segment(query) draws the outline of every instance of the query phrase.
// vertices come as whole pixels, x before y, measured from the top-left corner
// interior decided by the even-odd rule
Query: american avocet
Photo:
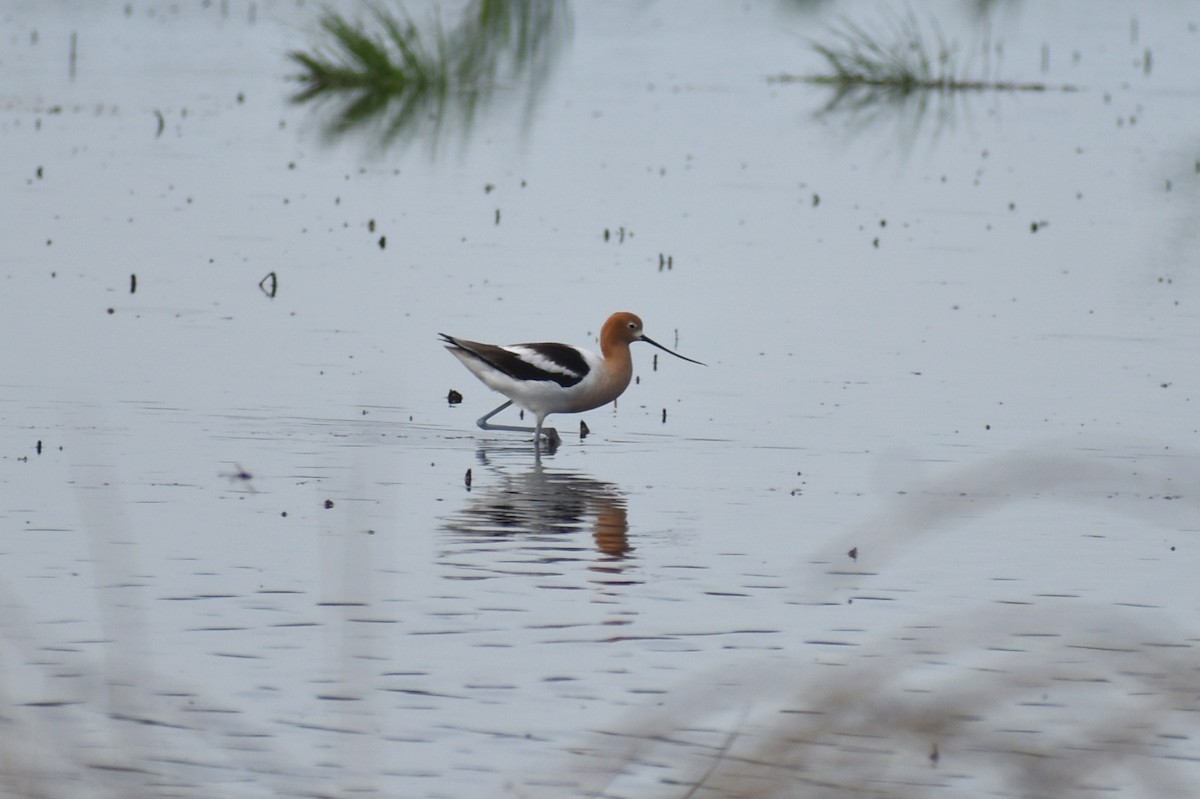
[[[603,325],[600,335],[601,356],[580,348],[558,343],[531,343],[503,346],[480,343],[441,334],[449,351],[490,388],[510,398],[477,421],[478,427],[487,430],[533,432],[536,446],[544,434],[553,448],[561,441],[556,429],[543,427],[544,418],[553,413],[575,413],[594,409],[615,400],[628,386],[632,377],[632,362],[629,345],[636,341],[644,341],[686,361],[703,364],[667,349],[644,334],[642,319],[628,311],[611,314]],[[489,424],[488,419],[515,403],[535,415],[535,424],[533,428]]]

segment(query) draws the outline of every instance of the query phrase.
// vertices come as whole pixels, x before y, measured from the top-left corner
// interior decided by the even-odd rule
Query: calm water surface
[[[867,97],[774,78],[822,69],[810,46],[842,18],[882,31],[905,10],[892,4],[561,4],[537,59],[474,102],[422,107],[415,123],[389,136],[387,112],[352,133],[337,133],[338,100],[296,105],[287,52],[315,42],[319,10],[304,2],[10,4],[3,13],[0,93],[3,375],[0,381],[0,544],[5,792],[33,796],[666,796],[1189,795],[1197,782],[1200,424],[1197,214],[1200,202],[1197,4],[943,3],[925,8],[969,73],[1078,90]],[[545,338],[592,346],[603,318],[619,308],[639,312],[655,340],[709,364],[705,369],[634,348],[638,380],[614,407],[586,413],[590,437],[562,416],[563,447],[539,460],[521,436],[482,434],[472,422],[499,401],[440,348],[438,331],[501,343]]]

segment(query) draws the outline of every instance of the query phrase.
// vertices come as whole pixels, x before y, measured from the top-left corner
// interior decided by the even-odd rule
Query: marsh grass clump
[[[892,87],[902,92],[908,92],[920,88],[952,88],[959,82],[954,49],[935,25],[933,44],[929,43],[915,17],[909,14],[889,23],[886,38],[876,35],[847,19],[843,19],[840,28],[831,29],[832,44],[813,42],[812,47],[824,60],[829,72],[811,77],[812,82],[843,86],[854,85]]]
[[[294,77],[303,87],[293,98],[295,102],[333,98],[342,104],[327,130],[334,135],[381,119],[383,124],[381,143],[387,143],[399,133],[427,119],[440,128],[449,110],[459,113],[466,128],[480,100],[491,96],[499,88],[526,82],[531,102],[544,80],[558,44],[571,28],[562,0],[476,0],[465,7],[458,22],[447,29],[438,18],[419,25],[401,8],[391,9],[379,3],[367,4],[363,16],[355,19],[329,8],[320,16],[316,41],[310,49],[291,51],[287,57],[302,70]]]
[[[434,36],[434,47],[430,47],[419,29],[405,14],[391,12],[379,6],[371,6],[371,28],[365,22],[355,22],[335,11],[326,10],[318,23],[324,42],[310,51],[292,51],[288,57],[304,70],[298,77],[305,87],[296,99],[302,101],[323,92],[347,89],[391,93],[445,86],[448,79],[448,62],[444,50],[444,38],[440,35]]]
[[[811,47],[823,59],[826,71],[813,75],[803,76],[779,75],[776,80],[830,85],[838,90],[839,96],[857,90],[905,96],[918,91],[1045,91],[1050,89],[1071,90],[1069,86],[1053,87],[1037,82],[1022,83],[969,77],[961,60],[958,46],[946,37],[934,21],[929,22],[927,31],[911,12],[906,15],[885,20],[876,30],[871,30],[844,17],[829,32],[829,42],[812,42]]]

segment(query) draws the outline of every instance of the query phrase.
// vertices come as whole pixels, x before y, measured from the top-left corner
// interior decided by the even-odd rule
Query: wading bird
[[[630,312],[616,312],[605,321],[600,334],[601,355],[576,347],[559,343],[531,343],[502,346],[480,343],[441,334],[447,349],[488,387],[508,397],[507,401],[476,421],[483,430],[534,432],[535,447],[540,447],[541,436],[545,435],[553,449],[561,440],[555,429],[543,427],[544,419],[552,413],[577,413],[597,408],[614,400],[624,392],[632,379],[632,362],[629,345],[637,341],[643,341],[686,361],[703,364],[667,349],[644,334],[642,319]],[[535,427],[525,427],[489,424],[488,420],[514,403],[534,414]]]

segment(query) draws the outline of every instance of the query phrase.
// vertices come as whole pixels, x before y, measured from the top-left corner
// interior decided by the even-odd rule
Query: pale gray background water
[[[481,103],[469,125],[453,107],[384,147],[370,135],[327,136],[333,103],[295,106],[287,52],[313,43],[319,7],[308,2],[12,2],[0,9],[0,332],[0,562],[8,791],[54,795],[213,795],[273,795],[490,796],[572,768],[568,750],[706,680],[776,663],[803,682],[905,638],[905,630],[983,616],[984,651],[1034,632],[1064,643],[1095,634],[1140,658],[1150,641],[1189,653],[1200,635],[1198,281],[1200,5],[1113,3],[923,3],[974,75],[1078,86],[1074,93],[967,93],[821,112],[832,90],[769,78],[821,69],[809,46],[843,15],[865,26],[904,9],[889,3],[638,3],[565,5],[541,82],[512,79]],[[638,381],[613,408],[584,415],[593,435],[579,443],[576,417],[557,418],[566,443],[538,466],[520,436],[481,434],[472,421],[499,402],[436,343],[438,331],[498,342],[551,339],[591,346],[605,316],[621,308],[641,314],[652,337],[710,365],[705,369],[634,348]],[[1195,697],[1160,717],[1172,733],[1163,763],[1197,757]],[[1139,630],[1080,628],[1076,610]],[[271,271],[279,278],[274,300],[257,285]],[[1111,702],[1102,684],[1079,707]]]

